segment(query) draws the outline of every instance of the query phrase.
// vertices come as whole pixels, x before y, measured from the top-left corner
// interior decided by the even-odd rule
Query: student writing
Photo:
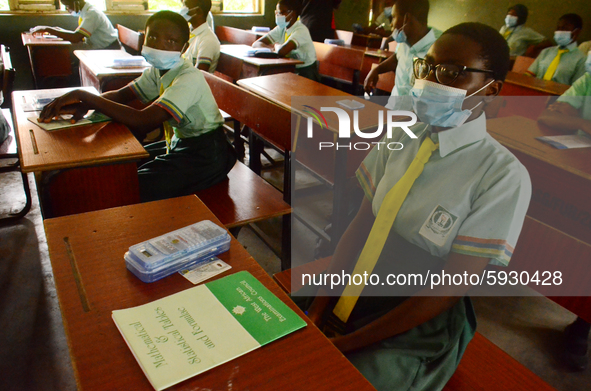
[[[416,115],[423,122],[409,127],[419,139],[412,139],[400,129],[392,138],[381,141],[402,141],[404,149],[396,151],[374,147],[356,173],[365,195],[361,208],[337,245],[328,273],[354,273],[362,262],[385,282],[387,274],[439,272],[443,269],[448,274],[482,274],[487,264],[508,265],[525,217],[531,194],[531,184],[524,166],[486,132],[486,122],[483,106],[500,92],[509,67],[509,49],[503,37],[491,27],[477,23],[464,23],[449,29],[435,42],[425,57],[414,61],[415,82],[411,94]],[[441,390],[454,372],[468,343],[475,332],[475,317],[467,294],[469,286],[448,284],[430,289],[416,284],[389,286],[385,292],[379,285],[364,287],[356,303],[346,291],[335,303],[322,291],[315,299],[307,313],[313,322],[333,333],[332,341],[378,390]],[[379,240],[385,240],[377,250],[372,244]]]
[[[146,21],[146,34],[142,54],[152,66],[137,79],[122,89],[97,96],[82,90],[75,90],[58,98],[46,106],[41,113],[39,120],[46,121],[62,113],[74,114],[74,120],[80,119],[90,109],[96,109],[130,128],[139,139],[162,124],[165,130],[166,140],[146,146],[146,150],[150,153],[150,160],[138,168],[140,194],[143,201],[148,201],[185,195],[209,187],[225,178],[236,160],[232,149],[225,137],[222,126],[223,120],[209,87],[202,73],[181,57],[182,52],[188,47],[189,27],[184,18],[175,12],[161,10]],[[137,98],[150,105],[142,111],[125,105]]]
[[[262,48],[267,47],[276,48],[276,52],[282,57],[287,57],[303,61],[305,63],[296,65],[296,74],[316,81],[320,81],[316,53],[310,33],[307,28],[299,19],[301,5],[299,0],[280,0],[277,4],[275,12],[275,18],[277,26],[267,34],[256,41],[252,46],[256,48]]]
[[[40,26],[32,30],[36,33],[47,33],[55,35],[65,40],[75,43],[79,43],[84,42],[89,49],[120,49],[120,45],[117,31],[104,13],[92,5],[82,0],[62,0],[61,2],[72,15],[78,17],[78,26],[75,31],[70,31],[59,28]]]
[[[545,80],[550,80],[558,83],[571,85],[585,73],[585,64],[586,56],[577,49],[577,39],[582,29],[583,22],[581,17],[576,14],[565,14],[558,21],[554,37],[554,39],[557,45],[543,50],[532,64],[526,73],[537,78]]]
[[[210,13],[211,5],[211,0],[183,0],[183,7],[180,13],[186,20],[190,22],[193,29],[190,34],[189,47],[185,54],[185,58],[189,59],[197,68],[212,73],[214,72],[217,66],[220,55],[220,43],[217,37],[207,23],[207,17]]]

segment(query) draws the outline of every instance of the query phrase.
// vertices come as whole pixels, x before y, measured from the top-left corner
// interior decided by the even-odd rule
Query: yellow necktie
[[[356,264],[353,273],[363,275],[364,271],[371,274],[380,256],[396,217],[415,180],[419,177],[433,152],[438,149],[439,144],[434,144],[432,140],[427,136],[422,143],[416,156],[403,176],[386,195],[382,203],[367,240]],[[346,286],[333,311],[333,312],[341,321],[346,323],[364,287],[364,284],[354,285]]]
[[[79,27],[82,23],[82,19],[79,15],[78,21],[78,25]]]
[[[513,29],[508,29],[503,33],[503,37],[504,37],[506,41],[508,37],[513,33]]]
[[[559,49],[557,54],[550,64],[546,72],[543,77],[543,80],[547,80],[548,81],[552,80],[553,77],[557,69],[560,62],[561,56],[565,53],[569,51],[568,49]]]
[[[170,151],[171,145],[171,141],[174,134],[174,131],[168,120],[163,122],[164,133],[165,137],[167,150],[167,155]],[[161,97],[165,89],[161,83],[160,90],[160,95]]]

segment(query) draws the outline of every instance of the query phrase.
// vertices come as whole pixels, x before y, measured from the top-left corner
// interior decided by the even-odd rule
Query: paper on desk
[[[179,273],[190,281],[194,284],[197,284],[215,276],[227,270],[231,269],[231,266],[216,257],[212,257],[210,261],[204,264],[201,264],[196,267],[192,269],[179,271]]]
[[[134,68],[140,68],[149,67],[150,65],[143,56],[128,56],[130,57],[117,58],[113,59],[106,64],[106,67],[117,69]]]
[[[22,110],[26,112],[37,111],[41,111],[45,105],[49,103],[54,99],[65,94],[67,91],[62,90],[58,91],[52,90],[40,90],[32,95],[26,95],[22,96],[22,101],[20,105]],[[98,91],[93,87],[76,87],[69,90],[78,89],[84,90],[94,94],[98,96]]]
[[[95,123],[110,121],[111,118],[99,112],[95,111],[84,118],[72,124],[70,121],[71,116],[67,115],[63,115],[63,119],[57,120],[53,120],[48,123],[42,123],[38,122],[38,116],[31,116],[27,117],[28,120],[38,126],[47,131],[52,131],[64,129],[83,125],[87,125]]]
[[[549,144],[558,149],[563,149],[584,148],[591,147],[591,138],[584,131],[578,130],[575,134],[571,135],[552,136],[538,137],[537,139],[541,141]]]

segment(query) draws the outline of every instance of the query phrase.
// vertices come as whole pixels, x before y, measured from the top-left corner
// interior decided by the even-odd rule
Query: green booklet
[[[83,125],[87,125],[95,123],[111,121],[111,118],[99,112],[95,111],[82,119],[72,124],[70,118],[66,118],[57,120],[53,120],[49,123],[39,122],[37,120],[38,116],[33,116],[27,117],[28,120],[38,126],[47,131],[51,131],[69,128]]]
[[[157,390],[161,390],[229,361],[306,326],[306,322],[273,294],[248,272],[242,271],[214,281],[195,287],[147,304],[129,309],[113,311],[113,318],[118,328],[153,387]]]

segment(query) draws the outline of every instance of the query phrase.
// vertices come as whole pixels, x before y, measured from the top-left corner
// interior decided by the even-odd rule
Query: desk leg
[[[135,162],[118,164],[66,170],[44,175],[40,189],[40,196],[43,210],[44,218],[56,217],[133,204],[140,202],[137,166]]]
[[[262,165],[260,157],[264,150],[264,144],[257,136],[252,130],[249,130],[249,168],[258,175],[260,176],[261,172]]]

